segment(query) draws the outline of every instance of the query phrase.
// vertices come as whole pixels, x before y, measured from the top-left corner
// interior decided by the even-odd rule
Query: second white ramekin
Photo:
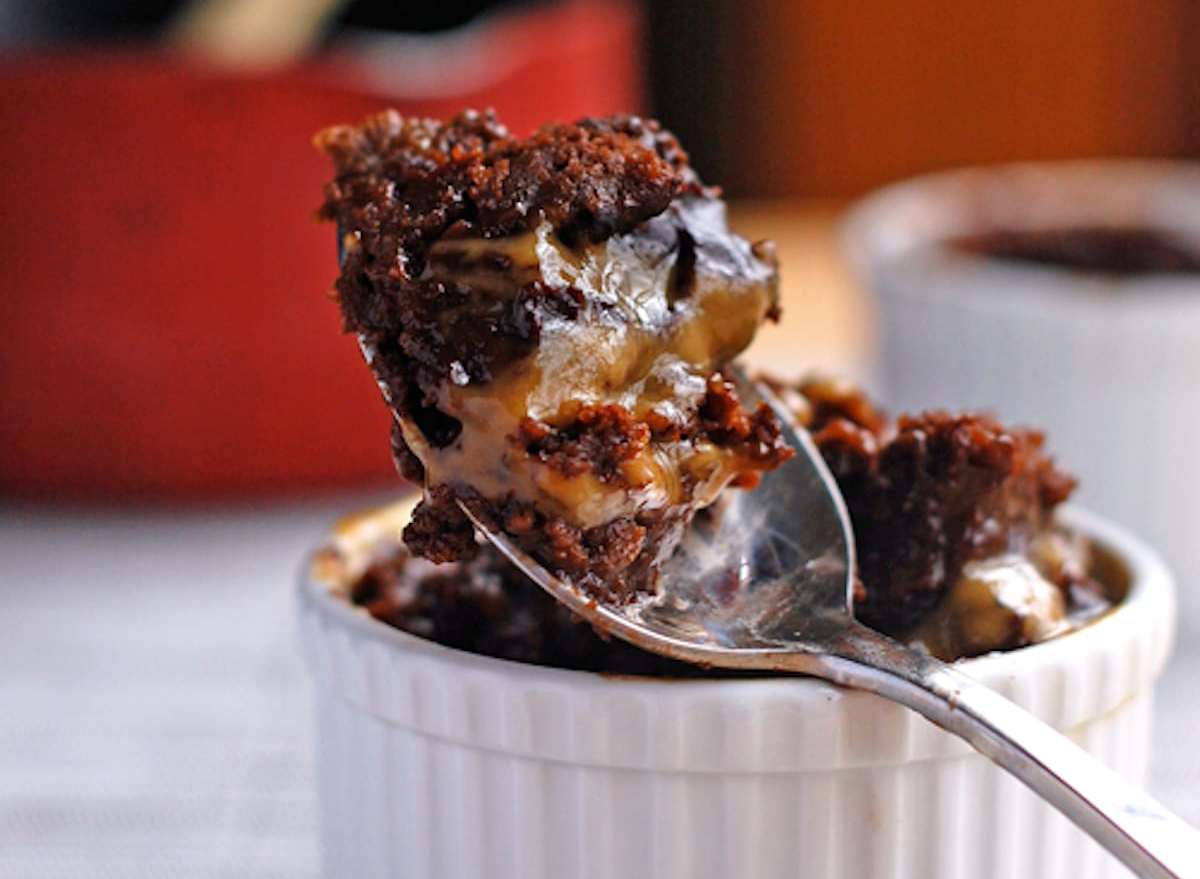
[[[1163,229],[1200,243],[1200,165],[1179,162],[1110,160],[1011,165],[962,169],[897,183],[867,198],[852,211],[845,224],[846,251],[877,302],[881,327],[879,382],[887,407],[900,412],[932,407],[994,411],[1003,421],[1044,428],[1050,449],[1081,481],[1077,502],[1127,523],[1160,550],[1179,581],[1183,618],[1200,627],[1200,312],[1200,275],[1112,276],[987,257],[944,246],[948,239],[1002,229],[1024,231],[1095,226]]]
[[[299,592],[299,626],[303,651],[315,679],[324,868],[327,879],[730,879],[889,879],[1033,879],[1069,876],[1125,876],[1119,865],[1057,813],[964,744],[898,705],[811,679],[673,680],[613,677],[515,663],[452,650],[383,625],[346,600],[340,587],[366,563],[369,545],[395,531],[408,513],[404,504],[346,523],[306,570]],[[1063,518],[1120,559],[1130,575],[1130,592],[1117,610],[1078,632],[1038,646],[966,661],[962,668],[1069,735],[1119,772],[1144,784],[1149,747],[1152,687],[1169,651],[1174,617],[1171,578],[1155,555],[1127,532],[1076,509]]]

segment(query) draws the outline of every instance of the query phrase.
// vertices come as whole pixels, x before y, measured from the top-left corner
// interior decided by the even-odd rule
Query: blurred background
[[[441,117],[465,106],[495,106],[513,130],[524,133],[543,121],[625,110],[654,113],[679,135],[704,177],[725,187],[747,235],[779,239],[788,293],[792,319],[759,346],[792,357],[802,347],[816,363],[869,381],[873,320],[837,262],[833,221],[842,206],[880,184],[934,169],[1002,160],[1095,156],[1196,156],[1200,148],[1197,38],[1200,14],[1191,3],[1160,1],[1149,6],[1109,0],[987,4],[636,0],[430,4],[360,0],[203,0],[107,3],[78,0],[0,0],[0,196],[6,206],[0,249],[11,294],[0,305],[9,340],[0,353],[0,492],[27,497],[134,502],[287,492],[390,479],[386,447],[376,440],[387,419],[350,340],[338,337],[335,309],[322,297],[335,272],[330,232],[310,222],[327,168],[309,144],[313,131],[388,106]]]
[[[678,134],[704,179],[725,187],[740,232],[779,243],[786,320],[762,333],[750,359],[783,373],[822,368],[877,386],[878,312],[845,260],[838,223],[855,199],[887,183],[938,169],[1000,161],[1112,156],[1198,158],[1200,148],[1200,6],[1185,0],[974,3],[809,0],[562,0],[437,3],[378,0],[0,0],[0,263],[6,288],[0,302],[0,718],[0,876],[316,876],[307,686],[291,646],[289,584],[301,558],[338,516],[401,491],[388,455],[388,413],[327,295],[336,271],[333,231],[312,221],[329,168],[310,144],[316,130],[390,106],[412,114],[447,116],[466,106],[492,106],[517,134],[546,121],[626,111],[654,114]],[[1200,652],[1186,644],[1164,685],[1153,789],[1193,821],[1200,821],[1200,764],[1191,756]]]
[[[852,197],[892,180],[940,168],[997,161],[1094,156],[1196,156],[1200,150],[1197,41],[1200,15],[1194,4],[1162,0],[1143,5],[1112,0],[948,4],[931,1],[844,3],[828,0],[722,2],[696,5],[682,0],[659,0],[650,4],[651,93],[654,106],[688,143],[699,164],[735,195]],[[712,14],[688,13],[702,7]]]

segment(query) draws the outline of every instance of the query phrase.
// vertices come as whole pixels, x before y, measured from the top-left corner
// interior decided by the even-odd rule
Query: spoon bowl
[[[464,505],[463,510],[480,530],[541,587],[599,628],[648,650],[701,665],[762,670],[772,655],[786,656],[789,670],[797,652],[824,653],[828,633],[853,624],[850,599],[854,576],[853,538],[844,502],[810,437],[785,423],[785,437],[799,454],[785,465],[785,476],[768,474],[755,492],[727,491],[718,503],[698,515],[673,555],[660,566],[659,591],[619,605],[599,602],[590,593],[549,572],[501,533],[490,533]],[[751,407],[766,398],[780,412],[782,408],[766,388],[749,383],[738,372],[739,392]]]

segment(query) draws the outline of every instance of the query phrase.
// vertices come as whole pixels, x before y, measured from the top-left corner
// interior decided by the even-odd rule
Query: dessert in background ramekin
[[[328,877],[488,877],[492,879],[595,878],[652,875],[659,879],[719,877],[976,877],[1121,876],[1123,868],[1053,810],[960,741],[892,702],[809,679],[679,680],[614,676],[529,665],[456,651],[387,626],[347,600],[345,591],[378,553],[391,550],[412,506],[404,503],[346,521],[306,569],[300,589],[300,637],[315,680],[324,871]],[[1152,689],[1172,640],[1171,577],[1150,550],[1121,529],[1081,510],[1066,510],[1061,520],[1119,561],[1128,575],[1128,592],[1113,612],[1075,632],[1038,645],[964,661],[969,673],[1050,723],[1133,780],[1145,781]]]
[[[902,410],[916,405],[996,410],[1011,422],[1037,425],[1053,436],[1056,449],[1080,478],[1079,502],[1128,524],[1158,547],[1180,581],[1184,621],[1200,622],[1200,545],[1193,533],[1200,524],[1200,460],[1194,453],[1200,429],[1200,276],[1192,269],[1200,246],[1200,165],[1154,161],[1088,161],[965,169],[899,183],[868,198],[851,212],[845,235],[850,257],[875,296],[881,313],[883,342],[879,376],[884,398]]]

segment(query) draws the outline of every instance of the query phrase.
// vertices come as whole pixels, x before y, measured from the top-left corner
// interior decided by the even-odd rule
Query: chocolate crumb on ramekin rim
[[[444,124],[385,112],[358,127],[340,126],[321,132],[316,142],[336,166],[319,215],[338,224],[345,256],[335,287],[346,330],[356,334],[396,420],[391,443],[400,474],[426,488],[403,539],[414,554],[437,562],[470,561],[480,549],[459,502],[553,570],[613,601],[653,589],[657,562],[669,554],[693,516],[728,485],[747,486],[791,456],[769,407],[746,411],[720,370],[748,345],[761,321],[778,319],[777,266],[769,244],[752,245],[729,231],[718,190],[702,186],[676,139],[651,120],[622,116],[546,126],[525,140],[512,137],[491,113],[465,112]]]

